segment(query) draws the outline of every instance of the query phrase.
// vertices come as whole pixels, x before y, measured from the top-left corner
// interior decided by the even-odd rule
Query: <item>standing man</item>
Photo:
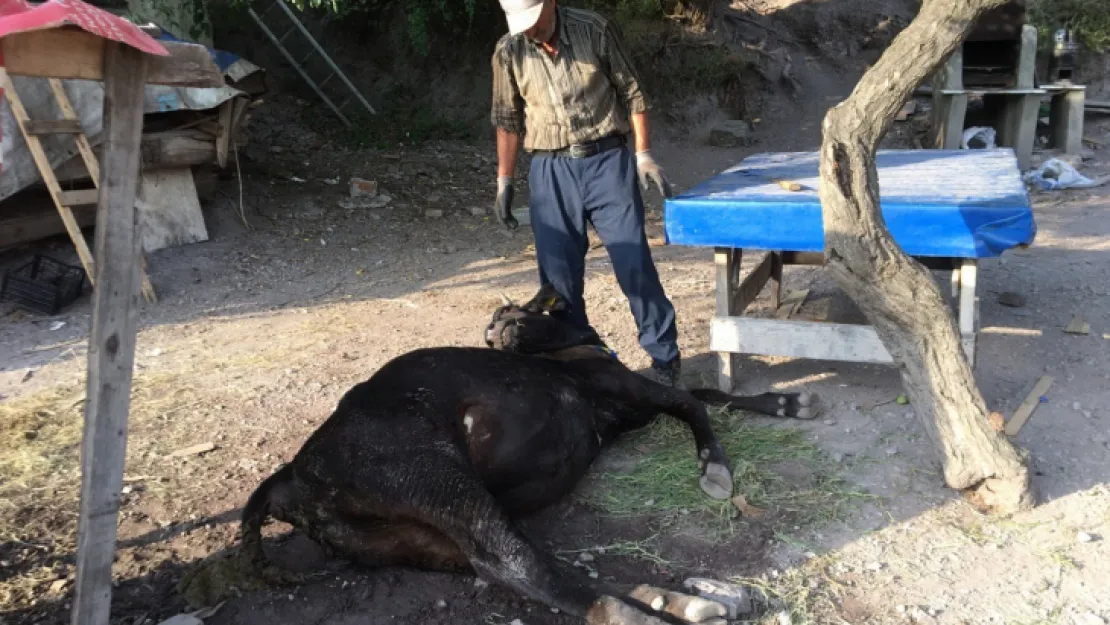
[[[519,225],[511,212],[515,166],[520,147],[533,154],[530,173],[530,219],[534,233],[541,283],[550,283],[570,304],[564,319],[584,329],[590,329],[583,297],[585,260],[588,247],[586,221],[592,223],[607,250],[618,281],[638,325],[640,344],[652,358],[652,371],[656,380],[675,387],[681,374],[674,307],[665,294],[651,256],[644,227],[644,207],[638,182],[646,192],[650,180],[665,197],[670,195],[669,184],[651,155],[646,101],[630,59],[615,25],[594,12],[557,5],[555,0],[500,0],[510,32],[499,41],[492,58],[493,90],[491,119],[497,133],[498,179],[495,214],[510,231]]]

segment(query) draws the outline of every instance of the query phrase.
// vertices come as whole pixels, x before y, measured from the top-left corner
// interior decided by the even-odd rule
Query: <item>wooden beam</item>
[[[211,163],[217,159],[216,140],[202,131],[194,129],[183,129],[143,134],[141,141],[141,162],[143,171],[152,170],[171,169]],[[81,165],[81,156],[75,156],[55,169],[57,178],[62,181],[80,180],[87,178],[86,165]],[[93,154],[100,153],[100,146],[91,149]]]
[[[25,128],[27,133],[33,135],[72,134],[78,134],[82,132],[82,128],[79,122],[75,120],[61,119],[63,120],[30,120],[24,123]]]
[[[783,262],[783,258],[781,252],[772,251],[768,255],[771,259],[771,266],[770,279],[772,290],[772,306],[776,311],[781,303],[782,298]]]
[[[124,466],[141,280],[139,238],[136,223],[136,196],[139,172],[139,149],[143,118],[144,76],[147,58],[141,51],[111,42],[104,48],[104,156],[102,164],[95,244],[97,285],[93,295],[93,313],[88,354],[87,397],[81,459],[82,472],[75,587],[71,625],[109,625],[113,564],[116,543],[119,502]]]
[[[717,317],[712,318],[710,329],[710,350],[716,352],[791,357],[818,360],[860,362],[888,364],[893,360],[872,326],[862,325],[756,318],[752,317]]]
[[[194,129],[168,131],[143,135],[141,142],[141,156],[143,169],[166,169],[210,163],[217,159],[217,141],[202,131]]]
[[[75,27],[64,27],[18,33],[6,36],[0,42],[5,65],[10,75],[71,79],[105,80],[105,51],[115,43]],[[195,87],[221,87],[225,85],[224,77],[212,60],[209,51],[201,45],[176,42],[160,42],[171,54],[165,57],[149,55],[146,82],[150,84]]]
[[[66,227],[51,200],[44,200],[36,211],[12,216],[0,217],[0,249],[65,233]],[[95,205],[75,207],[72,212],[79,229],[94,225],[96,214]]]
[[[64,205],[71,208],[77,206],[96,205],[99,201],[99,193],[98,189],[83,189],[85,190],[63,191],[60,195],[61,200]]]

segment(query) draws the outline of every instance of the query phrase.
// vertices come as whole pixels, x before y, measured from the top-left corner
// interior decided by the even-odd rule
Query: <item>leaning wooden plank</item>
[[[141,249],[147,254],[164,248],[190,244],[208,240],[208,235],[191,168],[183,168],[150,171],[144,170],[141,175],[139,186],[139,199],[136,204],[140,226]]]
[[[143,83],[146,56],[140,51],[113,42],[105,47],[104,150],[95,242],[99,288],[93,293],[93,311],[88,356],[87,397],[81,459],[82,473],[75,588],[71,622],[77,625],[109,625],[112,580],[112,565],[115,551],[120,491],[122,486],[135,346],[140,281],[139,239],[134,212],[139,171],[139,149],[143,112]]]
[[[717,352],[791,357],[807,359],[856,362],[891,363],[892,358],[871,326],[790,320],[767,319],[748,317],[726,317],[716,316],[711,321],[709,350]]]
[[[1041,377],[1027,396],[1015,411],[1005,426],[1005,433],[1010,436],[1016,435],[1031,416],[1040,402],[1040,398],[1045,394],[1054,381],[1050,375]]]
[[[9,35],[0,40],[0,46],[8,73],[14,75],[67,79],[104,80],[105,50],[112,42],[74,27],[64,27],[52,29],[23,32]],[[146,82],[150,84],[217,88],[225,85],[224,77],[212,60],[208,50],[200,45],[176,42],[160,42],[170,52],[170,56],[150,56]]]
[[[753,302],[771,279],[776,260],[773,253],[768,253],[763,260],[741,283],[734,296],[735,298],[734,310],[742,312]]]

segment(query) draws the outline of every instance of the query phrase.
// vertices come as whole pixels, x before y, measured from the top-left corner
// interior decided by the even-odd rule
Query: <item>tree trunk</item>
[[[899,366],[906,391],[931,438],[942,449],[945,483],[964,492],[979,509],[1006,513],[1030,508],[1035,504],[1024,455],[1006,439],[998,422],[992,422],[961,345],[955,320],[929,271],[901,251],[891,237],[880,214],[875,151],[893,119],[912,91],[960,45],[981,12],[1002,4],[1004,0],[923,0],[918,16],[895,39],[876,64],[865,73],[848,99],[829,111],[823,124],[819,194],[822,203],[826,261],[840,287],[858,304]]]

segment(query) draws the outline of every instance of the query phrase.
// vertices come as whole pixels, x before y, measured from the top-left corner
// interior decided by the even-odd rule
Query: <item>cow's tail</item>
[[[257,570],[264,568],[267,561],[262,545],[261,527],[271,511],[271,493],[275,486],[288,482],[292,479],[292,466],[288,464],[281,468],[261,483],[249,498],[242,512],[240,532],[241,540],[241,554],[249,565]]]

